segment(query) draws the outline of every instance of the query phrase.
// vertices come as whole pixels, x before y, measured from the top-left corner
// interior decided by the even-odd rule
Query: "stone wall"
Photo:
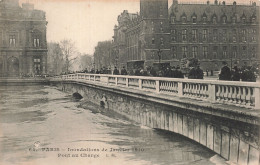
[[[259,164],[259,126],[251,123],[253,122],[244,122],[237,120],[233,120],[192,110],[189,108],[181,108],[177,106],[173,106],[169,104],[169,100],[163,103],[158,100],[150,101],[147,96],[138,94],[134,95],[130,95],[115,89],[105,88],[95,85],[72,82],[65,82],[61,83],[54,83],[60,89],[68,92],[72,94],[76,92],[80,93],[84,98],[97,104],[104,100],[106,110],[113,110],[142,125],[152,128],[166,130],[182,135],[201,144],[215,152],[231,162],[242,164],[254,165]],[[230,115],[234,115],[231,112]]]

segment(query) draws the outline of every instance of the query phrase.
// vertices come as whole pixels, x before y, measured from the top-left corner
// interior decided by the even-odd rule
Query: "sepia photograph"
[[[260,25],[259,0],[0,0],[0,165],[260,165]]]

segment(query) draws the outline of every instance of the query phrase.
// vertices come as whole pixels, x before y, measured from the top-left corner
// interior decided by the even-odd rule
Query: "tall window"
[[[198,52],[198,47],[197,46],[193,46],[192,49],[192,56],[193,58],[197,58]]]
[[[171,42],[176,42],[176,30],[174,29],[175,30],[171,30],[172,34],[171,40],[173,41]]]
[[[217,40],[218,33],[218,29],[213,29],[213,42],[216,42]]]
[[[212,20],[213,24],[217,24],[217,17],[215,16],[213,16]]]
[[[41,72],[41,59],[39,58],[34,58],[34,70],[35,74],[40,74]]]
[[[252,47],[252,57],[255,58],[256,58],[256,47]]]
[[[184,46],[182,48],[182,57],[185,58],[187,57],[187,48],[188,47]]]
[[[10,35],[9,38],[9,46],[11,47],[15,47],[16,45],[16,40],[15,35]]]
[[[213,49],[213,58],[216,59],[217,59],[218,46],[214,46]]]
[[[187,41],[187,31],[188,30],[184,29],[182,31],[182,41]]]
[[[223,42],[226,42],[227,40],[227,30],[225,29],[223,29],[223,35],[222,33],[223,37]]]
[[[208,36],[207,37],[208,33],[208,30],[207,29],[203,29],[203,33],[202,37],[203,41],[206,41]]]
[[[246,29],[242,29],[242,42],[246,42]]]
[[[208,57],[208,47],[207,46],[203,46],[203,55],[204,59],[207,59]]]
[[[34,47],[40,47],[40,41],[39,36],[35,36],[34,40],[33,41]]]
[[[247,53],[247,47],[246,46],[242,46],[242,56],[245,57]]]
[[[164,42],[163,38],[160,38],[160,42],[162,46],[164,43]]]
[[[196,29],[192,29],[192,40],[193,42],[197,41],[197,30]]]
[[[237,47],[235,46],[233,46],[232,54],[232,58],[237,58]]]
[[[176,17],[174,16],[172,16],[171,19],[171,23],[174,24],[175,22]]]
[[[152,44],[155,44],[155,40],[156,39],[152,38]]]
[[[223,24],[226,24],[227,22],[227,17],[225,16],[223,16],[222,19]]]
[[[225,46],[223,46],[223,58],[226,59],[227,57],[227,47]]]
[[[173,58],[177,58],[177,51],[175,46],[173,46],[172,49],[172,56]]]

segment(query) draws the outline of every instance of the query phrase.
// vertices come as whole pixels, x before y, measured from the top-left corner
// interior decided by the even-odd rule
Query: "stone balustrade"
[[[87,81],[94,81],[99,82],[103,84],[112,85],[118,86],[126,88],[134,88],[140,90],[145,90],[157,93],[161,93],[171,95],[182,97],[207,101],[213,103],[218,103],[232,105],[249,108],[260,109],[260,84],[255,82],[238,82],[230,81],[208,80],[185,79],[154,77],[133,76],[113,75],[94,74],[78,73],[75,74],[71,74],[54,77],[57,78],[62,78],[62,80]]]

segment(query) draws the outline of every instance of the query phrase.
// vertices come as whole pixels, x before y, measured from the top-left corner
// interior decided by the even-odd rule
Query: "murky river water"
[[[11,86],[0,88],[0,165],[7,165],[12,164],[35,165],[111,165],[148,165],[195,164],[199,165],[203,164],[208,165],[218,163],[221,159],[212,152],[205,148],[187,139],[172,133],[150,129],[134,123],[114,112],[93,113],[90,109],[100,108],[84,100],[78,102],[72,99],[70,95],[57,90],[55,87],[43,86],[33,86],[17,87]],[[84,102],[84,108],[80,106]]]

